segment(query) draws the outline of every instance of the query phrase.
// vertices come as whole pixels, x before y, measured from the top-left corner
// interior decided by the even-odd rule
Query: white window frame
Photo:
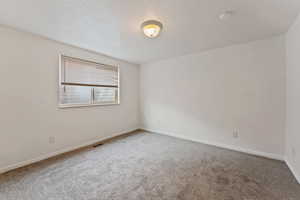
[[[120,105],[120,70],[119,66],[115,66],[107,64],[100,63],[93,61],[88,60],[65,55],[64,54],[60,54],[59,57],[59,73],[58,92],[58,108],[67,108],[86,107],[101,106],[116,105]],[[82,104],[61,104],[61,100],[60,89],[62,86],[62,73],[63,63],[64,59],[71,59],[76,60],[80,62],[83,62],[96,65],[101,65],[110,66],[116,68],[117,68],[118,78],[118,82],[117,87],[118,89],[117,98],[116,102],[102,103],[93,103],[94,101],[94,95],[93,91],[94,91],[92,88],[91,97],[91,101],[90,103]],[[79,86],[81,85],[79,84],[78,84]]]

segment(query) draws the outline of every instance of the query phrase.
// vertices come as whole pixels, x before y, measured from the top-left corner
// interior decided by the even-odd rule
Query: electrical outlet
[[[161,121],[162,120],[158,119],[157,120],[158,125],[161,125]]]
[[[292,156],[295,160],[296,156],[296,151],[294,147],[293,146],[291,150],[292,154]]]
[[[238,138],[239,137],[239,133],[237,129],[234,129],[233,132],[233,136],[234,138]]]
[[[54,136],[50,136],[49,138],[49,142],[50,144],[54,144],[55,142],[55,137]]]

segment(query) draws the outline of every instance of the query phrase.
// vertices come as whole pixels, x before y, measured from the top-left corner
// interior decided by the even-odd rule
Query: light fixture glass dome
[[[162,29],[162,27],[163,27],[161,22],[154,20],[148,20],[143,23],[141,27],[142,27],[143,32],[146,36],[150,38],[154,38],[158,36],[160,33]]]

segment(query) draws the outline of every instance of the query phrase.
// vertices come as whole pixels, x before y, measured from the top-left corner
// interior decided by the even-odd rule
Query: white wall
[[[0,27],[0,121],[1,125],[0,138],[0,172],[7,169],[22,164],[26,164],[28,160],[42,158],[46,155],[51,155],[55,152],[60,152],[67,149],[106,137],[126,132],[135,129],[139,127],[139,66],[110,58],[104,56],[28,34],[9,29],[5,27]],[[121,72],[121,105],[65,109],[57,109],[58,81],[58,59],[59,54],[63,54],[109,64],[119,64]],[[49,136],[53,136],[57,139],[55,144],[49,144]]]
[[[300,184],[300,15],[292,27],[291,27],[286,36],[287,64],[287,102],[286,136],[286,159],[297,178]]]
[[[179,137],[216,144],[235,149],[258,152],[270,157],[283,158],[284,150],[285,96],[286,75],[285,62],[285,38],[280,36],[264,40],[212,50],[206,52],[184,56],[143,65],[141,69],[141,100],[142,122],[145,129],[168,134]],[[233,129],[239,130],[239,139],[233,138]]]
[[[140,83],[141,100],[142,126],[147,129],[170,134],[179,137],[211,143],[216,143],[225,146],[262,152],[271,157],[281,158],[284,153],[285,91],[286,82],[285,63],[285,41],[283,37],[276,37],[265,40],[208,51],[143,65],[140,71],[139,66],[74,47],[41,38],[30,34],[17,31],[4,27],[0,27],[0,122],[1,126],[0,137],[0,172],[28,161],[33,160],[80,145],[138,128],[140,124],[139,115],[139,85]],[[121,71],[121,105],[66,109],[57,109],[58,56],[60,53],[110,64],[119,64]],[[300,116],[300,108],[297,104],[300,99],[298,75],[300,71],[300,63],[298,53],[300,49],[300,18],[286,35],[287,49],[287,123],[286,152],[288,161],[295,173],[300,173],[300,142],[299,134],[300,126],[297,120]],[[233,129],[239,129],[239,139],[233,138]],[[53,136],[57,139],[55,144],[49,144],[49,136]],[[293,156],[293,147],[297,155]]]

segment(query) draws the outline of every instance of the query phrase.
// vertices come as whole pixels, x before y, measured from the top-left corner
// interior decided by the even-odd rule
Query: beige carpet
[[[139,132],[139,133],[107,143],[97,148],[91,148],[65,155],[61,157],[49,160],[24,168],[0,175],[0,200],[7,200],[300,200],[300,187],[285,164],[281,162],[262,158],[183,140],[151,133]]]

